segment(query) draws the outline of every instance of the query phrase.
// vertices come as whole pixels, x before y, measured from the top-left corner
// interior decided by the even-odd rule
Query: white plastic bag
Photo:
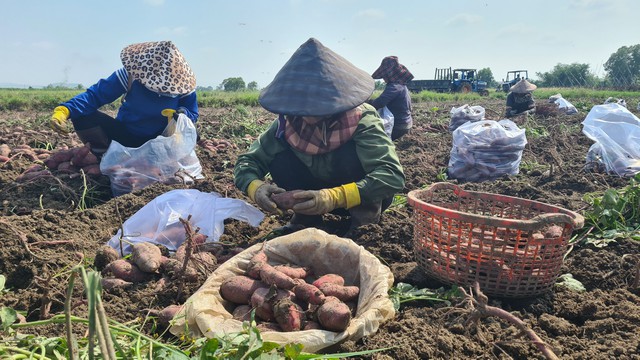
[[[191,215],[190,221],[193,227],[200,227],[199,233],[207,236],[206,242],[217,242],[224,230],[224,219],[231,218],[247,222],[253,226],[257,226],[265,216],[261,211],[242,200],[221,197],[218,193],[207,193],[192,189],[176,189],[168,192],[157,197],[144,206],[123,223],[123,227],[106,243],[120,252],[121,242],[123,254],[128,254],[131,249],[130,244],[141,242],[150,242],[163,245],[173,252],[186,240],[186,232],[180,218],[186,219]],[[120,239],[124,231],[122,243]]]
[[[562,110],[568,115],[575,114],[578,112],[575,106],[565,99],[563,98],[561,94],[557,94],[549,97],[549,101],[558,105],[558,108]]]
[[[514,175],[519,173],[519,166],[524,148],[527,143],[525,129],[519,129],[515,123],[507,119],[496,121],[491,120],[483,120],[475,122],[467,122],[456,129],[453,133],[453,143],[448,166],[448,177],[468,181],[482,181],[495,179],[504,175]]]
[[[588,151],[586,158],[588,166],[596,166],[603,165],[607,172],[616,174],[621,177],[632,176],[640,171],[640,120],[625,107],[615,102],[594,106],[582,122],[584,134],[595,142]]]
[[[394,124],[394,115],[386,106],[378,110],[378,114],[382,119],[385,132],[390,138],[391,136]]]
[[[479,121],[484,119],[485,113],[485,109],[481,106],[470,106],[467,104],[459,107],[453,107],[450,112],[451,116],[451,119],[449,127],[449,131],[452,132],[458,128],[461,125],[467,122],[474,122]]]
[[[177,120],[172,120],[161,135],[146,142],[138,148],[126,147],[116,141],[112,141],[107,151],[103,156],[100,165],[101,173],[110,178],[112,192],[115,197],[147,186],[155,182],[172,183],[178,183],[182,182],[191,183],[196,179],[203,178],[201,165],[196,155],[195,150],[197,135],[195,125],[186,115],[180,114]]]

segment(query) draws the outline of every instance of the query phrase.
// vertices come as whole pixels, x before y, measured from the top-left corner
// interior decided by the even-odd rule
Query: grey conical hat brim
[[[373,92],[375,86],[373,78],[366,72],[358,68],[344,58],[323,45],[317,39],[311,38],[302,45],[296,51],[276,75],[273,81],[260,92],[259,103],[268,111],[279,114],[298,116],[326,116],[342,112],[353,108],[365,102]]]

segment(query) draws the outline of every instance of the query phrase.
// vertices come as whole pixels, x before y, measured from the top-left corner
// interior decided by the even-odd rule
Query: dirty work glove
[[[50,127],[55,131],[65,136],[69,132],[66,127],[66,124],[68,120],[70,113],[68,108],[64,106],[59,106],[54,109],[54,111],[50,120]]]
[[[180,113],[181,114],[186,114],[185,109],[181,107],[176,110],[172,109],[165,109],[161,111],[161,114],[166,117],[169,123],[172,120],[177,120]]]
[[[348,209],[353,207],[359,205],[361,201],[359,191],[355,183],[351,183],[328,189],[302,191],[293,195],[294,199],[307,200],[292,207],[294,212],[306,215],[320,215],[328,213],[337,208],[344,208]]]
[[[247,195],[262,209],[269,213],[276,214],[282,214],[282,212],[271,198],[272,193],[273,194],[285,192],[285,190],[276,186],[276,185],[269,184],[257,179],[252,181],[249,185],[247,189]]]

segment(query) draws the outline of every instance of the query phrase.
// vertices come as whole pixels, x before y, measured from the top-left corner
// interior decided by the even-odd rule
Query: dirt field
[[[6,275],[8,292],[1,294],[0,305],[25,311],[30,322],[62,312],[69,268],[84,260],[90,263],[97,249],[115,233],[122,222],[155,197],[171,189],[165,185],[156,185],[112,199],[107,177],[90,180],[88,206],[84,212],[77,209],[84,187],[81,178],[62,174],[21,183],[13,181],[34,162],[18,155],[0,167],[0,236],[3,245],[0,249],[0,274]],[[571,273],[588,291],[580,293],[557,287],[554,291],[535,298],[520,300],[491,298],[489,303],[514,313],[531,328],[563,359],[640,359],[640,289],[632,287],[638,266],[628,254],[638,254],[640,244],[629,239],[615,242],[601,249],[590,245],[575,247],[566,258],[562,273]],[[394,350],[374,355],[375,359],[535,359],[544,357],[515,327],[495,318],[486,318],[477,323],[466,324],[468,310],[421,302],[405,304],[394,319],[384,324],[375,335],[356,342],[347,342],[332,348],[331,352],[355,351],[395,346]],[[584,171],[585,155],[591,143],[581,132],[585,111],[575,115],[536,116],[528,121],[523,117],[513,120],[523,127],[525,121],[547,131],[548,136],[528,137],[520,174],[490,182],[461,184],[465,189],[497,193],[541,201],[579,212],[586,208],[583,194],[626,185],[628,180]],[[453,138],[447,130],[450,108],[458,103],[421,103],[415,105],[415,127],[411,134],[396,142],[397,150],[406,175],[405,192],[436,182],[438,174],[447,166]],[[386,212],[379,224],[362,227],[352,239],[377,256],[391,268],[396,281],[435,289],[444,285],[426,277],[414,260],[412,211],[411,207],[399,207]],[[184,302],[202,283],[189,284],[178,298],[175,285],[156,292],[154,280],[127,290],[104,295],[105,307],[110,318],[125,322],[144,317],[147,308],[159,309],[167,305]],[[11,146],[42,143],[75,146],[74,136],[63,138],[42,126],[49,113],[24,112],[0,113],[0,142]],[[247,142],[237,142],[238,146],[214,152],[199,147],[197,151],[206,179],[196,183],[194,188],[207,192],[214,191],[231,198],[248,199],[233,186],[233,164]],[[258,229],[236,220],[227,221],[222,239],[245,248],[263,240],[273,229],[286,223],[287,217],[267,217]],[[201,109],[202,136],[207,139],[223,114],[231,109]],[[346,223],[329,214],[322,229],[330,233],[344,231]],[[64,334],[61,325],[28,329],[24,331],[50,336]],[[486,100],[487,117],[495,119],[504,107],[498,101]],[[77,291],[73,303],[74,313],[86,317],[86,305]],[[256,108],[260,121],[269,122],[273,116]],[[17,121],[24,130],[15,130]]]

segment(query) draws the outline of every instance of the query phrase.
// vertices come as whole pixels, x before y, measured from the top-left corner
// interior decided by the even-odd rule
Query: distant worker
[[[507,117],[512,116],[526,112],[535,112],[535,102],[532,93],[537,87],[537,86],[529,82],[525,79],[522,79],[512,86],[506,100],[506,107],[505,116]]]
[[[199,117],[196,94],[196,79],[191,69],[175,45],[170,41],[135,43],[121,50],[120,56],[123,66],[108,77],[100,80],[82,93],[56,107],[50,120],[51,128],[62,134],[68,133],[67,122],[70,119],[80,140],[84,143],[90,143],[91,151],[97,156],[101,156],[108,148],[112,139],[127,147],[138,147],[161,134],[167,126],[169,120],[179,113],[183,113],[195,123]],[[115,118],[98,110],[104,105],[112,103],[122,96],[121,104]]]
[[[412,116],[412,110],[410,93],[406,85],[414,77],[405,66],[399,63],[397,56],[388,56],[383,59],[381,64],[371,76],[375,79],[383,79],[386,84],[384,91],[375,99],[366,101],[377,109],[380,109],[386,106],[390,110],[394,117],[394,124],[391,136],[392,140],[396,140],[410,132],[413,123]]]

